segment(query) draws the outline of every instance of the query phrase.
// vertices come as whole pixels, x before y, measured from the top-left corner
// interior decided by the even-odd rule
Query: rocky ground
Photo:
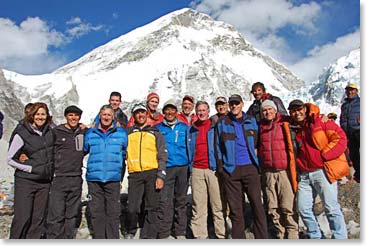
[[[341,182],[339,185],[339,199],[348,229],[348,239],[360,239],[360,184],[351,182]],[[0,238],[5,239],[9,238],[9,232],[13,214],[13,209],[12,184],[10,180],[3,179],[0,183]],[[78,239],[92,239],[86,218],[86,201],[83,201],[81,209],[81,214],[80,223],[76,237]],[[321,225],[321,227],[328,239],[331,236],[323,207],[321,202],[317,202],[315,206],[315,212]],[[253,239],[253,234],[251,233],[252,221],[251,209],[249,207],[248,203],[245,216],[246,226],[246,237],[249,239]],[[121,220],[123,225],[124,217],[126,213],[127,198],[127,194],[123,193],[121,196],[121,209],[122,213]],[[215,238],[212,225],[209,221],[209,238]],[[300,223],[300,237],[303,238],[305,229],[301,220]],[[187,238],[193,238],[190,229],[188,225]],[[123,238],[124,226],[121,227],[121,238]],[[188,195],[188,204],[190,207],[190,195]],[[138,232],[134,239],[140,238]],[[190,217],[190,209],[188,209],[188,214]],[[229,222],[229,227],[231,226]]]

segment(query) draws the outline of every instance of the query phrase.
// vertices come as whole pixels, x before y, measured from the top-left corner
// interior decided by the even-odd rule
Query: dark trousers
[[[158,238],[166,238],[170,236],[172,227],[174,236],[186,236],[187,218],[187,212],[186,201],[188,186],[188,166],[177,166],[175,167],[168,167],[166,170],[166,175],[164,187],[161,192],[160,204],[159,207],[159,215],[158,215],[160,227]]]
[[[160,191],[155,189],[155,186],[157,170],[152,170],[134,173],[130,173],[128,177],[128,203],[127,228],[127,234],[135,234],[137,230],[138,220],[138,216],[140,212],[141,204],[144,198],[145,205],[144,218],[144,224],[142,229],[140,233],[140,238],[147,238],[154,239],[158,237],[158,211],[160,195]]]
[[[82,184],[83,180],[82,180],[81,176],[76,176],[72,177],[55,177],[51,185],[49,200],[47,222],[47,238],[52,239],[70,239],[75,238],[76,233],[77,229],[76,226],[76,222],[78,215],[80,203],[81,202]]]
[[[230,217],[232,224],[232,239],[240,239],[245,238],[245,226],[244,215],[245,207],[243,206],[244,202],[244,194],[245,192],[249,200],[253,215],[253,221],[254,223],[253,232],[256,239],[264,239],[268,238],[267,231],[267,221],[261,198],[261,185],[260,176],[257,168],[253,165],[247,165],[243,166],[237,166],[231,175],[225,171],[224,171],[222,176],[225,190],[230,208]]]
[[[91,199],[88,204],[93,232],[93,238],[98,239],[119,239],[119,232],[120,200],[120,181],[105,182],[107,183],[88,181],[88,192]]]
[[[18,177],[15,177],[14,194],[14,215],[10,231],[10,239],[40,239],[43,232],[46,215],[45,213],[47,205],[50,186],[50,181],[45,182],[26,179]]]
[[[348,134],[348,146],[350,153],[350,158],[352,162],[354,170],[355,170],[354,176],[357,181],[358,179],[358,183],[360,179],[360,131],[355,131],[351,134]]]

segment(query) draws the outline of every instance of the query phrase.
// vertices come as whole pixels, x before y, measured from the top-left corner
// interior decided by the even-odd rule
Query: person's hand
[[[328,121],[329,120],[331,120],[327,117],[328,116],[324,114],[320,114],[320,116],[318,117],[320,117],[322,122],[324,123]]]
[[[79,125],[82,130],[86,129],[87,127],[88,126],[83,123],[80,123]]]
[[[19,160],[22,164],[23,163],[29,159],[27,155],[23,153],[19,156]]]
[[[155,183],[155,187],[157,190],[161,190],[163,188],[164,184],[164,180],[160,179],[162,178],[157,178]]]

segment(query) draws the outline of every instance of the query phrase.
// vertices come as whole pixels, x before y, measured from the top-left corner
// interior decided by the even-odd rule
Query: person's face
[[[135,111],[133,115],[134,115],[134,120],[136,125],[141,126],[145,124],[147,119],[147,111],[140,109],[142,110],[139,110]]]
[[[71,128],[76,128],[79,124],[79,123],[81,116],[79,114],[75,113],[69,113],[65,116],[67,123],[67,125]]]
[[[228,111],[228,104],[223,102],[217,102],[219,103],[215,104],[215,108],[218,114],[221,115],[226,115]]]
[[[163,112],[164,114],[165,119],[169,122],[175,121],[177,112],[176,108],[175,108],[171,106],[167,106],[164,110]]]
[[[264,93],[263,89],[260,87],[256,87],[252,93],[256,100],[260,100]]]
[[[306,118],[306,108],[305,106],[301,106],[301,107],[291,110],[290,109],[290,114],[293,120],[297,122],[298,123],[302,123]]]
[[[160,101],[156,98],[153,98],[149,101],[148,101],[147,105],[152,112],[155,112],[157,109],[159,102]]]
[[[235,116],[237,117],[241,117],[242,115],[243,102],[233,102],[229,103],[230,112]]]
[[[266,106],[262,108],[262,113],[264,117],[267,121],[271,121],[275,119],[276,117],[276,112],[274,108],[270,106]]]
[[[110,106],[115,110],[117,110],[119,107],[121,103],[121,98],[118,96],[112,96],[111,98],[110,96],[109,102]]]
[[[354,88],[347,87],[345,90],[346,96],[349,98],[351,98],[358,94],[358,90]]]
[[[188,100],[184,100],[182,103],[182,110],[184,114],[188,115],[192,112],[194,108],[194,104],[190,101]]]
[[[112,109],[105,109],[100,112],[100,121],[102,128],[106,128],[111,126],[113,122],[114,117],[114,113]]]
[[[43,108],[39,108],[35,114],[33,118],[33,125],[39,128],[46,124],[47,115],[46,110]]]
[[[208,105],[203,104],[199,105],[196,109],[196,115],[197,115],[199,120],[202,121],[204,121],[208,119],[209,117],[209,110],[207,106]]]

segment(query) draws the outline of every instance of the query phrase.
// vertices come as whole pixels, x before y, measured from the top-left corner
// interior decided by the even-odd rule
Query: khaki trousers
[[[219,185],[217,175],[216,177],[215,172],[209,169],[192,168],[192,219],[191,221],[194,238],[200,239],[204,239],[208,238],[207,222],[208,208],[208,196],[210,203],[215,230],[216,237],[221,239],[225,238],[225,223]]]
[[[277,232],[277,237],[281,239],[285,238],[292,239],[298,239],[298,223],[295,205],[295,196],[292,189],[288,175],[286,170],[282,170],[280,171],[265,171],[265,178],[266,186],[265,190],[267,199],[268,213],[271,217],[275,228]]]

